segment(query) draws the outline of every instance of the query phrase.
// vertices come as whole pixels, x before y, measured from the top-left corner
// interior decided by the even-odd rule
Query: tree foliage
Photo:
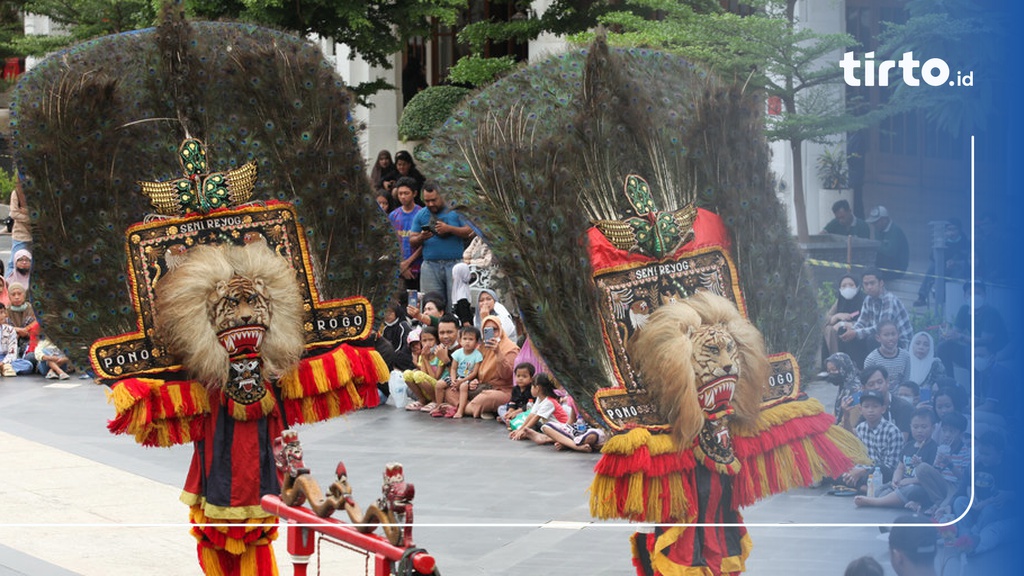
[[[433,21],[448,25],[454,24],[459,11],[467,6],[468,0],[293,0],[183,0],[187,13],[192,18],[204,20],[239,20],[289,31],[300,36],[312,34],[342,42],[353,49],[352,58],[361,57],[372,65],[390,69],[393,55],[403,50],[409,38],[429,35]],[[16,0],[13,4],[23,11],[49,16],[53,21],[66,26],[68,33],[64,35],[23,37],[7,44],[14,51],[21,54],[42,55],[78,41],[98,36],[153,26],[161,3],[175,3],[170,0]],[[352,87],[362,101],[376,91],[393,87],[385,82],[377,80]]]
[[[883,112],[855,110],[852,103],[843,101],[840,90],[842,71],[835,61],[836,55],[858,44],[851,35],[818,33],[802,25],[795,13],[796,0],[753,0],[745,3],[754,9],[751,14],[743,16],[725,11],[713,3],[684,4],[669,0],[627,0],[624,10],[609,12],[599,19],[610,28],[609,42],[629,46],[650,47],[672,51],[702,65],[721,78],[742,85],[745,90],[756,90],[781,101],[781,112],[766,117],[766,135],[772,141],[788,141],[793,152],[794,174],[793,190],[798,236],[805,240],[808,235],[804,197],[801,148],[804,141],[825,142],[831,136],[862,128],[879,119]],[[577,39],[584,41],[588,36],[582,35]]]
[[[357,55],[372,65],[390,69],[390,57],[404,49],[406,40],[413,37],[429,35],[433,19],[444,25],[453,25],[459,12],[467,6],[468,0],[304,0],[300,2],[292,0],[185,0],[192,16],[208,19],[229,18],[274,26],[303,35],[312,34],[332,38],[351,47]]]
[[[921,90],[898,83],[889,104],[901,110],[922,110],[929,121],[948,134],[974,133],[986,125],[994,112],[994,98],[1004,74],[993,69],[1000,58],[1008,30],[1005,24],[1013,20],[1004,14],[1007,4],[995,4],[990,8],[975,0],[952,0],[945,2],[911,0],[906,6],[909,17],[904,24],[891,24],[881,33],[879,53],[881,58],[898,59],[906,52],[913,52],[920,60],[940,55],[953,71],[973,72],[974,80],[989,79],[993,81],[979,81],[971,88],[942,86]]]
[[[610,10],[609,2],[605,0],[553,0],[544,13],[538,13],[531,8],[527,8],[522,0],[495,0],[491,4],[515,3],[520,17],[504,20],[493,16],[487,19],[470,23],[460,30],[457,37],[459,42],[469,46],[471,53],[459,60],[453,68],[453,74],[467,67],[475,70],[492,65],[495,69],[508,70],[499,63],[487,64],[491,60],[500,60],[484,56],[488,42],[499,43],[509,41],[525,43],[535,39],[545,33],[569,36],[593,28],[598,22],[598,18]],[[689,0],[703,2],[709,0]],[[450,80],[457,82],[454,76]]]
[[[3,39],[3,49],[22,55],[32,55],[41,56],[74,43],[103,35],[112,34],[153,26],[156,18],[156,9],[153,0],[15,0],[3,4],[12,6],[23,12],[44,15],[63,28],[63,32],[50,35],[36,35],[26,36],[19,34]]]

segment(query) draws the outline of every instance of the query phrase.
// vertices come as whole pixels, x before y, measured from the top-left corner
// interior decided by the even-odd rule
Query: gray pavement
[[[322,485],[328,484],[338,459],[346,462],[358,502],[365,507],[378,495],[384,463],[402,461],[408,480],[416,485],[416,543],[435,555],[443,575],[524,574],[569,570],[578,574],[628,574],[631,568],[628,536],[634,529],[624,524],[591,522],[587,490],[598,455],[556,452],[549,447],[509,441],[495,421],[437,419],[384,406],[300,429],[306,462]],[[103,387],[81,379],[57,383],[34,376],[0,380],[0,438],[28,443],[4,468],[19,475],[27,487],[1,489],[0,522],[24,525],[0,527],[0,575],[134,574],[151,573],[199,573],[185,524],[187,508],[174,499],[187,471],[191,448],[139,448],[130,438],[111,436],[103,426],[113,410],[106,402]],[[824,489],[800,489],[768,499],[746,510],[745,516],[750,528],[755,547],[747,566],[750,574],[841,574],[849,560],[866,554],[888,564],[887,544],[875,524],[891,521],[898,510],[855,510],[850,499],[827,496]],[[70,487],[37,491],[36,485],[70,473],[65,483],[90,490],[86,496],[73,496]],[[52,524],[35,525],[38,509],[60,510]],[[95,518],[101,518],[103,536],[80,546],[89,553],[74,550],[79,540],[95,538]],[[847,527],[792,527],[792,523],[858,523]],[[150,555],[159,557],[158,570],[143,569]],[[65,544],[53,547],[34,544],[37,538]],[[157,524],[143,530],[136,524]],[[25,482],[36,473],[42,478]],[[60,548],[71,548],[71,557]]]

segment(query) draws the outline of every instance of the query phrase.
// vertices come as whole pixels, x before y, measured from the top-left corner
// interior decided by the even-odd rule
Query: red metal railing
[[[287,520],[288,524],[286,531],[288,553],[292,556],[294,576],[306,576],[309,559],[316,551],[316,541],[313,531],[322,534],[362,549],[373,555],[374,576],[387,576],[392,573],[393,564],[402,560],[410,550],[393,545],[384,538],[376,534],[366,534],[359,532],[350,524],[331,518],[319,518],[309,508],[288,506],[276,495],[263,496],[261,503],[264,510]],[[433,574],[436,563],[432,555],[422,551],[411,552],[409,560],[415,574]]]

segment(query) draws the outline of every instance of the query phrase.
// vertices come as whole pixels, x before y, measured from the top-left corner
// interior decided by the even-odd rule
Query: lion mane
[[[217,329],[213,324],[214,309],[223,298],[223,287],[237,277],[248,279],[254,288],[265,298],[269,317],[259,354],[263,361],[264,376],[275,380],[296,366],[304,350],[303,301],[295,272],[284,258],[276,254],[263,243],[254,243],[243,247],[231,245],[203,245],[190,248],[180,264],[161,278],[155,287],[155,338],[172,354],[179,357],[189,375],[209,387],[223,387],[229,379],[229,355],[218,339]]]
[[[766,354],[763,336],[750,321],[742,317],[733,303],[725,298],[702,290],[686,299],[661,306],[650,315],[644,327],[631,341],[628,347],[629,358],[641,374],[642,379],[681,446],[687,446],[703,426],[705,417],[699,403],[697,391],[701,380],[700,369],[691,337],[702,327],[715,326],[731,335],[735,343],[738,362],[737,383],[732,402],[735,412],[733,417],[741,422],[751,422],[756,418],[771,369]]]

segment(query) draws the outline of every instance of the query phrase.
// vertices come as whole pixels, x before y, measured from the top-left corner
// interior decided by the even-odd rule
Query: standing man
[[[902,229],[893,223],[886,208],[880,205],[873,208],[866,219],[866,222],[872,225],[875,231],[875,239],[881,243],[876,256],[876,267],[882,271],[884,280],[894,280],[902,277],[909,264],[909,243]]]
[[[413,233],[419,231],[414,226],[415,217],[424,208],[415,204],[415,189],[417,184],[414,179],[407,177],[400,177],[392,187],[400,203],[388,216],[400,240],[401,246],[401,260],[399,269],[401,285],[404,294],[409,290],[419,290],[420,284],[420,269],[422,262],[421,257],[422,247],[413,248],[410,244],[410,239]]]
[[[413,250],[422,247],[422,261],[420,277],[420,289],[424,292],[437,292],[446,296],[445,309],[452,307],[452,290],[453,284],[452,269],[456,263],[461,262],[465,247],[464,240],[471,238],[474,233],[460,214],[446,206],[438,185],[431,180],[423,184],[422,199],[427,210],[421,210],[413,220],[413,233],[410,237],[410,245]]]
[[[862,276],[862,287],[867,296],[862,305],[861,311],[854,324],[846,323],[847,330],[843,331],[839,336],[842,341],[847,342],[858,339],[871,341],[875,339],[878,322],[884,318],[892,320],[896,324],[899,334],[898,347],[908,351],[913,333],[913,329],[908,312],[900,300],[894,295],[885,289],[885,282],[878,270],[867,269]]]
[[[853,213],[847,200],[842,199],[835,202],[831,207],[834,217],[824,228],[825,233],[847,236],[854,236],[866,239],[870,237],[870,230],[866,222],[857,218]]]

